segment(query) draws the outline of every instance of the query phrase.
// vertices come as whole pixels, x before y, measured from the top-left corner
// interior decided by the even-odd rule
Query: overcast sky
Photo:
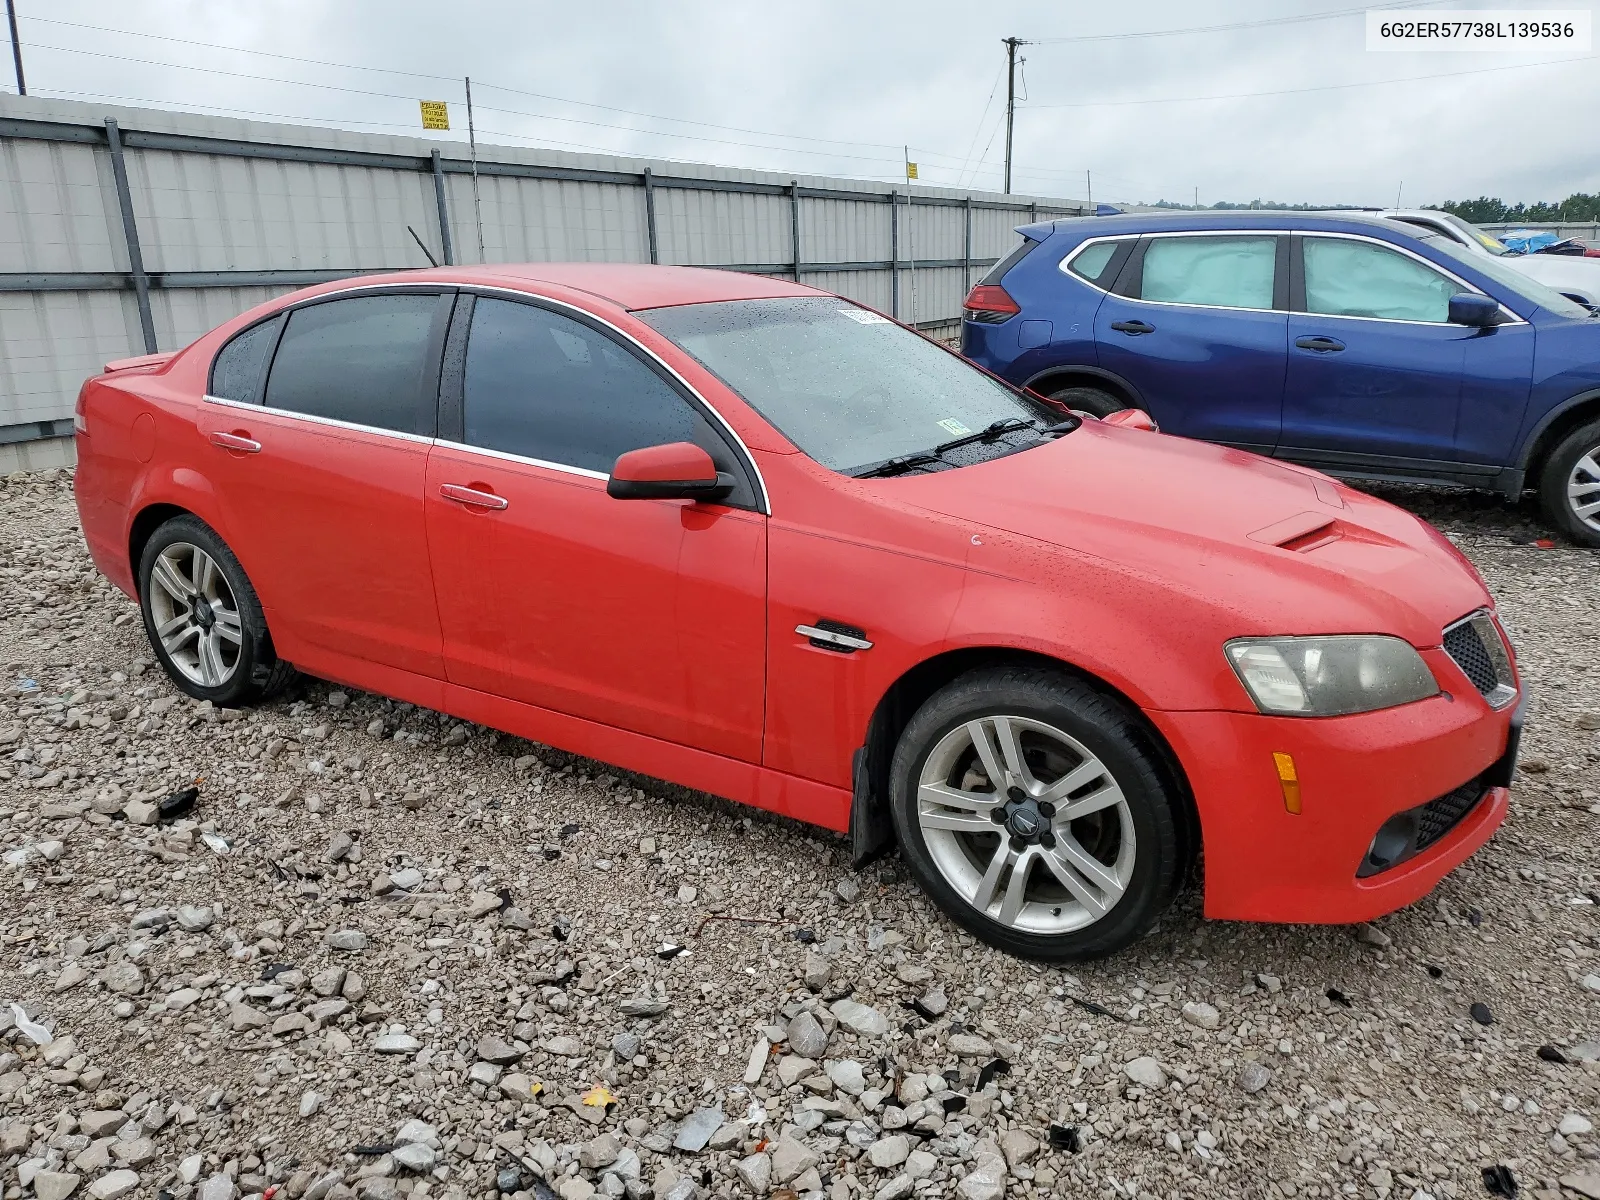
[[[352,129],[420,134],[417,98],[448,100],[456,129],[465,128],[460,76],[471,74],[481,141],[611,151],[779,170],[896,180],[905,143],[927,183],[998,189],[1004,145],[1004,36],[1027,38],[1019,87],[1013,191],[1081,199],[1091,170],[1095,200],[1275,200],[1368,204],[1419,203],[1484,195],[1532,201],[1600,190],[1600,75],[1593,53],[1368,53],[1361,11],[1347,0],[1143,0],[1142,4],[829,0],[794,3],[423,0],[16,0],[31,94],[300,120]],[[268,52],[285,58],[207,48],[195,41]],[[1108,37],[1252,23],[1215,31]],[[1285,22],[1284,17],[1332,12],[1326,19]],[[1451,0],[1449,8],[1489,7],[1478,0]]]

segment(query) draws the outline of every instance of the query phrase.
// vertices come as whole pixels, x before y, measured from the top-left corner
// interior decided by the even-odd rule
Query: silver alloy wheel
[[[151,571],[149,597],[153,628],[170,658],[184,676],[203,687],[213,688],[223,686],[237,671],[242,649],[242,627],[237,603],[218,564],[206,551],[189,542],[176,542],[159,551]]]
[[[1021,716],[995,715],[972,720],[945,735],[926,758],[917,787],[917,817],[928,852],[947,883],[972,906],[1007,927],[1029,933],[1062,934],[1089,927],[1110,912],[1126,890],[1134,870],[1137,846],[1130,805],[1109,769],[1079,741],[1049,724]]]
[[[1570,506],[1579,520],[1591,528],[1600,531],[1600,446],[1595,446],[1579,458],[1572,470],[1567,481],[1567,495]]]

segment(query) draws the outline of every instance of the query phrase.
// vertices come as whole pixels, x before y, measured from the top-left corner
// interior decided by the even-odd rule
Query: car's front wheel
[[[237,558],[212,528],[191,514],[170,519],[156,530],[142,550],[138,571],[141,610],[149,642],[164,670],[179,688],[192,697],[230,708],[262,699],[280,689],[294,675],[293,668],[275,655],[260,601]]]
[[[1093,958],[1121,949],[1148,931],[1175,898],[1188,865],[1179,785],[1131,712],[1115,698],[1062,671],[1032,665],[977,670],[955,680],[928,700],[907,725],[892,761],[891,808],[902,853],[924,889],[959,925],[1010,954],[1051,961]]]
[[[1581,545],[1600,547],[1600,421],[1594,421],[1573,430],[1556,446],[1547,460],[1538,483],[1541,502],[1551,522],[1565,535]]]

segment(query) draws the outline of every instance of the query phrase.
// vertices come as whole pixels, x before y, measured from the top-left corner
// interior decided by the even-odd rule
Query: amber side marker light
[[[1301,804],[1300,785],[1294,760],[1290,754],[1274,751],[1273,758],[1287,813],[1297,815],[1301,813]]]

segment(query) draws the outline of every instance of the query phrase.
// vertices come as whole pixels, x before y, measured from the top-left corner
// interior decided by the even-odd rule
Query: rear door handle
[[[232,451],[251,454],[258,453],[263,449],[261,443],[248,437],[222,431],[214,431],[209,436],[210,442],[219,447]]]
[[[1117,321],[1113,322],[1109,325],[1112,330],[1135,336],[1154,332],[1155,327],[1142,320]]]
[[[1299,348],[1321,353],[1329,353],[1343,351],[1346,344],[1332,337],[1320,336],[1308,336],[1297,338],[1294,344]]]
[[[496,510],[504,510],[510,505],[508,500],[491,492],[484,491],[461,485],[447,483],[440,486],[440,494],[443,498],[472,507],[478,507]]]

